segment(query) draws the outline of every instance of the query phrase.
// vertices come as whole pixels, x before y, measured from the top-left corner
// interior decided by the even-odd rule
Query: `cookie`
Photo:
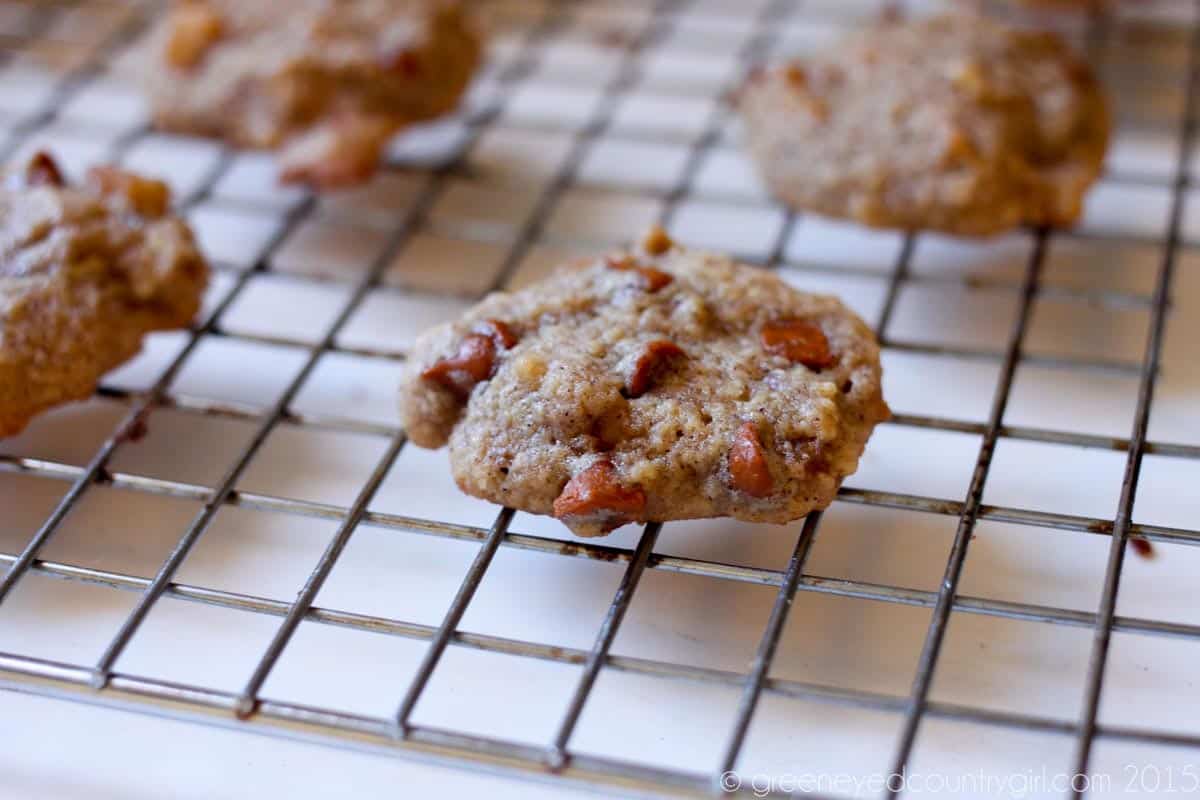
[[[410,442],[423,447],[449,446],[453,476],[463,492],[521,510],[555,516],[581,536],[601,535],[625,523],[729,516],[748,521],[783,523],[830,504],[843,478],[853,472],[873,427],[890,414],[881,394],[879,350],[871,330],[836,298],[797,291],[769,271],[733,262],[729,257],[682,249],[657,229],[636,249],[574,265],[518,292],[492,294],[458,320],[432,329],[417,339],[401,382],[401,414]]]
[[[1091,71],[1056,34],[1016,29],[975,15],[954,14],[877,27],[853,34],[827,52],[752,74],[738,97],[748,147],[766,183],[779,198],[795,208],[859,221],[871,226],[911,230],[928,229],[966,236],[992,235],[1021,225],[1070,226],[1080,216],[1084,193],[1101,172],[1111,126],[1107,102]]]
[[[455,107],[480,59],[480,41],[465,18],[460,3],[449,0],[297,0],[285,3],[262,0],[194,0],[177,3],[150,32],[139,49],[138,72],[150,100],[155,123],[165,130],[219,137],[245,147],[282,148],[281,179],[328,188],[364,181],[375,170],[386,142],[404,126],[445,114]]]
[[[152,331],[187,326],[198,310],[209,272],[186,224],[169,213],[168,186],[108,166],[91,169],[85,186],[67,186],[52,158],[40,152],[23,168],[5,174],[0,188],[0,437],[19,433],[31,417],[54,405],[90,397],[101,375],[139,353],[143,336]]]

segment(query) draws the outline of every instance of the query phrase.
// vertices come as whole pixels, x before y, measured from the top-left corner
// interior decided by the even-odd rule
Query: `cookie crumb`
[[[1129,543],[1137,555],[1147,560],[1155,558],[1156,552],[1151,542],[1143,537],[1137,536],[1130,536]]]

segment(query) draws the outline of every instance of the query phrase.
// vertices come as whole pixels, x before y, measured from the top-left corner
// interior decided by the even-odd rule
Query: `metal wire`
[[[1006,409],[1038,287],[1045,254],[1045,233],[1040,231],[1027,270],[1020,308],[1014,322],[993,400],[989,420],[976,462],[967,496],[960,512],[958,525],[948,561],[935,604],[924,647],[920,657],[900,739],[889,775],[902,777],[927,703],[935,666],[945,634],[973,532],[979,517],[984,488],[998,440],[1001,423]],[[888,781],[888,797],[896,797],[904,781]]]
[[[1186,174],[1196,127],[1195,121],[1196,97],[1199,91],[1197,73],[1200,67],[1200,27],[1193,30],[1187,70],[1187,95],[1175,171],[1175,188],[1173,192],[1165,247],[1155,289],[1150,331],[1143,356],[1138,397],[1117,513],[1112,533],[1100,606],[1095,622],[1094,642],[1086,682],[1084,706],[1081,716],[1074,763],[1074,775],[1082,779],[1072,782],[1073,797],[1082,797],[1083,778],[1087,778],[1092,748],[1097,734],[1097,716],[1111,638],[1114,629],[1118,591],[1143,459],[1153,397],[1158,375],[1172,281],[1179,244],[1184,201],[1181,182]]]
[[[136,393],[105,386],[100,395],[126,407],[121,421],[84,467],[31,457],[0,455],[0,471],[67,481],[71,486],[18,555],[1,554],[0,604],[27,573],[136,592],[138,601],[95,665],[68,664],[0,651],[0,687],[156,713],[236,728],[585,785],[642,794],[710,796],[714,774],[736,768],[763,693],[898,714],[902,723],[890,769],[903,775],[922,722],[933,717],[1075,738],[1075,772],[1085,774],[1097,738],[1200,749],[1200,736],[1097,722],[1110,636],[1116,631],[1200,641],[1200,625],[1116,614],[1125,543],[1133,536],[1175,544],[1200,545],[1200,530],[1132,522],[1132,510],[1144,454],[1199,459],[1200,445],[1146,438],[1174,267],[1181,244],[1182,197],[1190,184],[1185,165],[1196,135],[1200,28],[1191,29],[1186,95],[1166,238],[1090,232],[1052,235],[1085,240],[1165,244],[1153,295],[1121,290],[1043,286],[1041,279],[1050,232],[1040,232],[1021,280],[915,275],[910,267],[917,236],[906,235],[889,274],[875,329],[886,349],[999,364],[998,377],[987,421],[977,422],[914,414],[899,415],[889,424],[979,436],[980,445],[968,491],[963,500],[844,488],[838,502],[955,517],[958,523],[942,582],[932,591],[811,574],[804,568],[823,515],[813,513],[804,523],[784,571],[654,553],[661,525],[647,525],[634,549],[556,540],[511,530],[512,509],[502,509],[489,529],[368,510],[368,506],[405,444],[404,432],[392,425],[293,410],[291,404],[323,355],[341,353],[391,361],[403,360],[404,352],[345,346],[335,340],[370,291],[393,291],[379,282],[392,257],[422,225],[449,180],[469,173],[461,157],[439,168],[411,211],[390,230],[385,245],[317,342],[226,330],[221,321],[255,276],[266,272],[278,247],[315,209],[311,197],[290,210],[253,267],[235,271],[231,288],[146,392]],[[1095,637],[1079,722],[943,702],[929,696],[948,622],[955,612],[1093,629]],[[602,670],[737,689],[741,695],[719,762],[710,774],[649,766],[574,752],[569,743]],[[814,592],[932,609],[913,685],[906,696],[771,677],[770,670],[796,592]],[[773,606],[747,673],[613,654],[609,652],[646,569],[777,588]],[[533,746],[414,724],[410,717],[450,645],[583,667],[552,739],[544,746]],[[626,565],[590,650],[459,631],[458,625],[500,547]],[[303,621],[430,642],[392,717],[369,717],[262,698],[259,692]],[[474,543],[480,548],[439,626],[318,606],[315,598],[356,530],[363,526]],[[1112,538],[1101,602],[1097,612],[963,595],[957,589],[973,532],[981,519]],[[158,599],[163,596],[281,619],[240,692],[223,692],[124,673],[113,667]],[[231,506],[337,521],[335,531],[293,602],[183,583],[175,573],[220,509]],[[203,506],[151,579],[46,559],[41,553],[83,496],[97,484],[202,502]],[[983,494],[996,446],[1004,438],[1126,453],[1126,468],[1115,520],[984,504]],[[387,446],[348,507],[237,489],[238,480],[272,431],[283,426],[385,437]],[[1139,393],[1131,434],[1121,438],[1003,423],[1017,367],[1036,366],[1138,377]],[[164,409],[253,423],[256,430],[215,487],[114,471],[108,464],[149,415]],[[491,288],[503,286],[537,244],[555,241],[547,230],[548,217],[576,181],[585,157],[611,125],[617,104],[640,77],[639,54],[667,31],[683,10],[677,0],[660,0],[640,34],[619,45],[619,64],[589,122],[575,132],[569,149],[511,244]],[[902,288],[921,284],[982,287],[1015,293],[1019,308],[1003,348],[929,344],[901,340],[889,334]],[[217,337],[297,348],[306,353],[303,365],[270,408],[209,400],[169,389],[204,339]],[[1023,347],[1034,303],[1046,297],[1150,311],[1152,328],[1141,361],[1029,354]],[[59,83],[43,111],[16,127],[0,153],[8,156],[92,78],[109,54],[136,32],[138,19],[131,19]],[[678,180],[665,190],[629,190],[661,201],[660,218],[668,224],[691,194],[704,158],[721,145],[722,112],[715,108],[691,143]],[[538,40],[555,33],[570,16],[570,4],[551,4],[522,34],[517,56],[496,78],[504,90],[536,66]],[[750,66],[772,42],[792,0],[767,2],[737,56],[740,71]],[[820,272],[822,267],[785,264],[784,249],[799,216],[788,214],[763,265]],[[206,200],[234,160],[224,150],[189,205]],[[500,113],[494,109],[469,119],[465,153]],[[116,142],[118,156],[147,133],[136,129]],[[46,30],[54,11],[44,8],[29,36]],[[301,282],[329,282],[327,278],[295,276]]]

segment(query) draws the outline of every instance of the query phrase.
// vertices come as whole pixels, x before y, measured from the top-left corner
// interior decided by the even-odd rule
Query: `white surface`
[[[48,800],[157,800],[167,795],[175,800],[222,800],[235,797],[283,797],[298,800],[356,796],[431,797],[484,796],[498,800],[548,800],[552,798],[588,798],[596,795],[527,783],[511,784],[486,774],[468,775],[463,772],[295,742],[289,742],[137,715],[121,714],[94,707],[0,693],[0,715],[7,731],[21,731],[21,736],[5,737],[0,753],[0,798]]]
[[[642,6],[594,3],[575,9],[560,34],[536,43],[540,58],[464,158],[466,170],[444,181],[425,224],[405,233],[382,274],[335,341],[382,354],[324,353],[290,410],[394,426],[398,355],[424,326],[453,315],[500,278],[500,270],[591,113],[614,111],[614,125],[585,146],[578,169],[548,215],[542,237],[512,266],[507,285],[521,286],[569,258],[630,238],[680,180],[700,118],[740,67],[735,54],[753,29],[720,2],[699,2],[644,55],[636,92],[608,106],[598,98],[621,64],[612,45],[646,23]],[[91,797],[568,796],[565,791],[0,692],[0,797]],[[464,148],[462,120],[450,120],[398,139],[391,157],[404,168],[355,191],[321,198],[219,319],[224,336],[205,336],[169,389],[177,396],[265,409],[275,402],[418,200],[436,167]],[[998,358],[961,358],[938,347],[1003,351],[1032,243],[1024,232],[983,243],[919,236],[887,336],[931,351],[885,347],[885,393],[897,413],[986,422],[999,371]],[[704,154],[672,226],[679,239],[765,259],[783,241],[784,278],[798,287],[838,294],[870,321],[878,317],[903,237],[806,215],[788,229],[719,120],[726,139]],[[1025,346],[1031,355],[1139,362],[1160,247],[1064,235],[1052,239]],[[933,684],[932,699],[1072,721],[1078,717],[1091,631],[954,612]],[[569,746],[575,751],[680,769],[712,770],[729,730],[738,690],[603,670]],[[800,591],[770,675],[901,696],[908,693],[930,615],[928,609]],[[243,153],[217,175],[220,152],[211,142],[156,134],[137,138],[124,160],[169,178],[182,199],[215,180],[211,194],[189,212],[203,244],[222,265],[208,309],[259,256],[304,194],[275,187],[270,156]],[[745,672],[775,596],[772,588],[649,569],[612,648],[615,654]],[[621,565],[500,548],[461,629],[562,647],[589,648],[621,575]],[[451,646],[416,709],[413,721],[540,745],[550,742],[580,668]],[[357,529],[316,600],[318,606],[437,626],[478,545],[364,524]],[[865,780],[888,769],[900,716],[764,694],[739,765],[744,774],[842,776],[841,794],[867,796]],[[425,648],[424,642],[304,622],[266,683],[263,696],[384,717],[395,709]],[[962,595],[1095,611],[1109,542],[1103,536],[981,521],[959,587]],[[225,506],[176,575],[184,583],[286,601],[294,597],[337,526],[331,521]],[[278,618],[162,599],[117,664],[117,670],[238,692],[279,622]],[[806,573],[936,592],[957,519],[836,502],[823,519]],[[150,577],[201,506],[198,501],[92,486],[43,553],[47,559]],[[134,603],[136,594],[28,574],[0,609],[0,650],[91,665]],[[1112,518],[1119,493],[1125,453],[1005,439],[999,441],[984,502]],[[1099,721],[1200,734],[1199,642],[1116,634]],[[244,491],[347,505],[385,448],[384,436],[317,430],[286,423],[275,427],[237,484]],[[1137,375],[1023,362],[1019,365],[1005,424],[1127,437],[1136,400]],[[1118,135],[1111,175],[1089,197],[1084,231],[1156,237],[1165,227],[1177,119],[1166,101],[1135,132]],[[254,422],[160,408],[143,440],[118,447],[112,470],[208,487],[216,484],[253,433]],[[981,437],[892,424],[880,426],[850,487],[963,500]],[[911,766],[925,774],[1019,776],[1069,770],[1072,739],[929,719],[920,730]],[[1198,224],[1188,210],[1151,439],[1200,444],[1200,374],[1193,351],[1200,332],[1200,254],[1189,248]],[[443,453],[404,448],[368,507],[373,511],[487,528],[497,508],[456,492]],[[139,108],[126,92],[103,77],[28,141],[52,145],[73,175],[106,156]],[[1119,614],[1193,624],[1200,620],[1197,547],[1157,545],[1157,559],[1126,559]],[[665,525],[658,553],[782,570],[800,527],[703,521]],[[45,414],[0,451],[66,465],[85,464],[128,406],[100,398]],[[1195,529],[1200,518],[1196,460],[1148,456],[1134,519]],[[0,470],[0,553],[17,553],[69,485],[64,481]],[[1099,741],[1095,763],[1124,793],[1129,768],[1200,769],[1200,754]],[[824,0],[811,18],[788,20],[778,30],[789,52],[836,34],[835,14],[874,15],[879,3]],[[37,113],[48,99],[45,77],[24,70],[0,81],[0,130]],[[148,388],[186,340],[174,333],[152,336],[143,355],[107,378],[111,388]],[[571,540],[556,521],[517,514],[513,531]],[[1172,46],[1157,42],[1149,69],[1174,82]],[[1078,291],[1122,291],[1133,307],[1114,310]],[[925,786],[916,795],[995,797],[997,793]],[[536,20],[535,3],[505,3],[509,19]],[[499,58],[519,56],[513,32],[497,34]],[[637,530],[618,531],[606,544],[632,548]],[[1025,796],[1058,796],[1046,786],[1026,785]],[[245,341],[248,334],[285,338],[279,345]]]

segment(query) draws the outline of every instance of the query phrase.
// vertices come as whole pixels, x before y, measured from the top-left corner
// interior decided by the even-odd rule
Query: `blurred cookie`
[[[0,189],[0,437],[20,432],[32,416],[54,405],[91,396],[101,375],[139,353],[143,336],[152,331],[187,326],[197,312],[207,280],[208,269],[184,222],[168,214],[169,193],[165,184],[108,167],[93,168],[84,187],[67,187],[51,157],[39,153],[22,169],[5,174]]]
[[[390,137],[404,126],[446,114],[456,106],[480,58],[480,43],[456,0],[298,0],[286,3],[263,0],[194,0],[177,2],[149,34],[140,52],[139,74],[148,94],[157,126],[168,130],[220,137],[246,147],[282,148],[282,180],[331,187],[362,181],[375,171],[382,151]]]
[[[998,233],[1022,224],[1069,226],[1080,216],[1084,193],[1101,171],[1111,126],[1106,100],[1090,69],[1054,34],[1021,30],[972,15],[956,14],[878,27],[853,34],[827,52],[772,68],[751,77],[739,96],[748,146],[767,184],[780,199],[797,208],[855,220],[873,226],[979,236]]]
[[[464,492],[525,511],[556,516],[580,536],[601,535],[625,523],[725,516],[780,524],[829,505],[843,478],[853,472],[873,427],[890,414],[881,395],[879,349],[870,329],[835,298],[796,291],[769,271],[733,262],[726,256],[686,251],[655,229],[638,249],[576,265],[519,292],[493,294],[456,321],[427,331],[416,341],[401,387],[401,412],[411,442],[426,448],[449,444],[453,475]]]

